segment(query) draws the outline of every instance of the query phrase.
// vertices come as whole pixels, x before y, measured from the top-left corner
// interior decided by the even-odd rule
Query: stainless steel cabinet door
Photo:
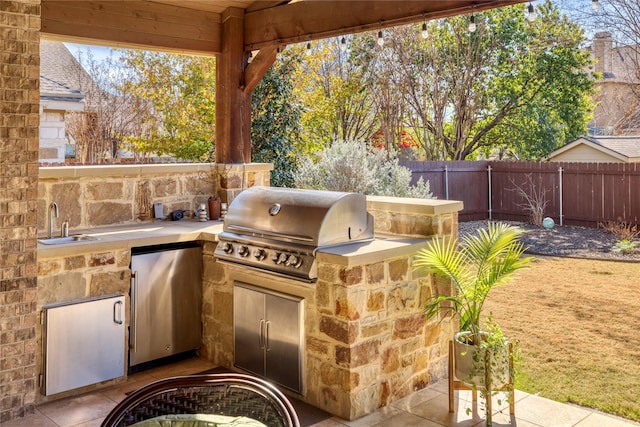
[[[44,330],[45,356],[44,372],[45,376],[44,395],[50,395],[124,376],[125,372],[125,350],[124,297],[120,295],[94,298],[67,303],[51,304],[43,307],[45,322]]]
[[[202,260],[200,247],[162,251],[133,255],[131,263],[132,276],[131,299],[132,303],[130,345],[130,367],[146,362],[198,348],[201,342],[201,308],[202,300],[201,288]]]
[[[266,353],[265,372],[268,378],[290,389],[301,392],[301,373],[300,368],[301,344],[301,321],[302,317],[300,301],[273,295],[267,294],[265,308],[266,315],[265,336],[265,349]]]
[[[264,370],[265,356],[263,340],[263,328],[265,327],[264,310],[265,299],[262,293],[239,286],[234,286],[234,349],[235,365],[243,369],[260,376],[264,376]]]
[[[302,335],[303,303],[301,298],[272,292],[249,285],[236,282],[234,289],[234,350],[235,366],[271,380],[278,384],[300,393],[302,392],[302,352],[303,340]]]

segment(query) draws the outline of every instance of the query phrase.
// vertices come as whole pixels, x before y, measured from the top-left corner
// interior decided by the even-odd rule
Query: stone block
[[[52,202],[56,202],[59,207],[59,217],[55,224],[59,227],[65,219],[69,219],[71,227],[79,225],[81,222],[81,217],[82,207],[80,203],[81,198],[80,183],[59,183],[51,185],[50,190],[50,197]],[[49,210],[45,210],[45,215]],[[60,233],[59,229],[55,232]]]
[[[87,296],[86,289],[86,280],[81,272],[67,272],[66,273],[58,274],[48,277],[38,279],[38,304],[41,305],[54,302],[65,301],[81,298]]]
[[[350,374],[349,370],[341,368],[336,367],[326,363],[323,363],[320,369],[321,380],[323,384],[330,386],[337,386],[343,391],[348,392],[351,388],[351,383]]]
[[[427,216],[423,216],[400,214],[393,214],[390,219],[389,230],[392,234],[407,236],[414,236],[427,237],[437,235],[438,231],[437,224],[434,224],[432,217]]]
[[[78,256],[74,256],[65,258],[64,261],[64,269],[67,270],[73,270],[80,269],[86,267],[86,261],[84,256],[80,255]]]
[[[389,262],[389,277],[390,281],[395,282],[407,280],[409,275],[409,264],[408,259],[404,258],[402,259],[394,260]]]
[[[385,267],[384,262],[380,262],[366,266],[366,280],[368,284],[377,284],[384,283],[385,279]]]
[[[322,280],[331,283],[335,283],[338,279],[338,269],[334,266],[330,264],[319,264],[317,270],[318,276],[318,280]]]
[[[335,360],[337,365],[354,368],[378,361],[380,353],[380,341],[377,339],[372,339],[350,347],[336,346],[335,351]]]
[[[398,285],[389,290],[387,302],[387,307],[388,315],[391,316],[415,311],[418,307],[418,300],[419,294],[417,285],[412,282],[402,284]]]
[[[308,337],[306,340],[306,350],[308,353],[315,354],[323,356],[328,354],[330,346],[328,342],[312,337]]]
[[[380,321],[382,322],[373,323],[361,326],[361,334],[362,338],[369,338],[374,337],[385,336],[390,335],[392,328],[391,322],[385,321]]]
[[[425,325],[426,321],[424,314],[420,313],[398,319],[394,322],[393,339],[404,339],[420,335],[423,333],[423,326]]]
[[[352,343],[356,340],[358,331],[357,327],[354,323],[333,318],[332,317],[322,316],[320,320],[320,326],[319,328],[320,332],[342,343],[348,344]]]
[[[400,355],[399,348],[391,347],[386,349],[382,352],[381,369],[383,373],[392,373],[400,368]]]
[[[114,253],[110,252],[104,253],[98,253],[89,255],[88,265],[91,267],[114,265],[116,264],[116,257]]]
[[[363,266],[356,266],[349,268],[341,268],[339,272],[339,276],[340,282],[344,285],[349,286],[356,285],[361,283],[363,278]]]
[[[130,285],[130,270],[125,270],[92,274],[90,278],[90,296],[100,296],[118,293],[128,293]]]
[[[376,312],[381,311],[385,309],[385,302],[386,296],[384,292],[380,291],[372,291],[368,293],[367,304],[367,312]]]
[[[172,178],[159,178],[152,181],[152,195],[157,198],[166,197],[174,195],[178,193],[178,184],[176,179]]]
[[[124,199],[125,195],[123,191],[123,182],[98,182],[94,181],[86,184],[85,191],[87,200],[101,201],[108,200],[117,200]]]
[[[88,226],[99,226],[112,225],[130,222],[133,220],[133,207],[131,203],[102,202],[87,203],[87,218]]]

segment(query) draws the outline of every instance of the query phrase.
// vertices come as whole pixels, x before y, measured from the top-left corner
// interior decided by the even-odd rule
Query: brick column
[[[36,328],[37,320],[36,305],[37,287],[36,240],[36,213],[38,169],[39,85],[39,62],[40,0],[9,0],[3,1],[0,10],[0,232],[0,424],[33,411],[36,393]]]

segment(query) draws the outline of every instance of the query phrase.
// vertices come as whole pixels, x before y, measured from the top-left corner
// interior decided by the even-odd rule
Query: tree
[[[289,50],[282,55],[282,60],[276,62],[257,86],[252,93],[252,125],[251,130],[252,160],[256,162],[268,162],[274,164],[274,169],[271,175],[271,184],[275,186],[290,187],[293,182],[293,171],[295,167],[295,148],[299,141],[301,109],[294,101],[293,92],[294,88],[293,79],[296,64],[299,60],[300,53]]]
[[[329,145],[331,141],[339,139],[350,140],[368,140],[375,131],[377,124],[374,112],[374,102],[371,90],[371,80],[372,70],[353,62],[352,53],[342,50],[338,39],[328,39],[316,43],[300,65],[296,76],[295,95],[302,105],[303,110],[301,121],[304,153],[311,153]],[[349,37],[351,43],[357,36]]]
[[[397,28],[394,47],[398,61],[398,69],[403,75],[403,88],[410,111],[407,117],[428,158],[458,160],[473,158],[482,150],[486,155],[499,149],[510,150],[523,157],[538,158],[583,133],[590,113],[590,95],[595,77],[587,70],[591,60],[588,53],[580,50],[583,32],[548,2],[538,7],[538,18],[533,22],[527,22],[522,5],[490,10],[476,15],[477,30],[469,34],[467,17],[463,16],[429,22],[427,40],[417,39],[415,27]]]
[[[212,159],[214,151],[213,137],[215,133],[215,60],[210,58],[132,50],[125,50],[122,56],[123,61],[134,73],[133,79],[123,83],[119,89],[133,94],[141,100],[136,107],[144,117],[144,123],[148,132],[142,135],[124,135],[123,140],[130,144],[135,151],[159,155],[168,154],[181,159],[203,161]]]
[[[92,163],[109,162],[118,156],[118,151],[122,146],[122,136],[142,133],[142,126],[140,108],[136,108],[139,100],[129,92],[117,89],[124,82],[131,78],[130,70],[124,67],[113,54],[101,61],[96,61],[90,50],[78,52],[78,63],[70,64],[65,71],[66,75],[74,82],[73,86],[81,90],[85,95],[85,112],[66,112],[65,119],[67,133],[76,144],[76,158],[83,163]]]

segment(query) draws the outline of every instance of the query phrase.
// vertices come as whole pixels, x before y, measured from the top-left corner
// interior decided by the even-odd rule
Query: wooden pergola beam
[[[251,163],[251,92],[244,92],[244,70],[246,61],[242,45],[242,39],[244,20],[244,9],[229,8],[223,13],[222,22],[222,52],[217,56],[216,77],[216,118],[215,157],[217,163]]]
[[[245,17],[244,42],[245,51],[257,49],[267,46],[284,45],[373,30],[405,24],[475,12],[524,2],[524,0],[487,0],[401,1],[373,1],[353,0],[349,1],[331,0],[316,1],[306,0],[248,13]]]
[[[85,44],[96,44],[117,47],[212,56],[221,51],[221,14],[195,10],[177,6],[145,1],[77,1],[57,0],[55,1],[42,1],[41,33],[48,38],[64,41],[74,41]]]

